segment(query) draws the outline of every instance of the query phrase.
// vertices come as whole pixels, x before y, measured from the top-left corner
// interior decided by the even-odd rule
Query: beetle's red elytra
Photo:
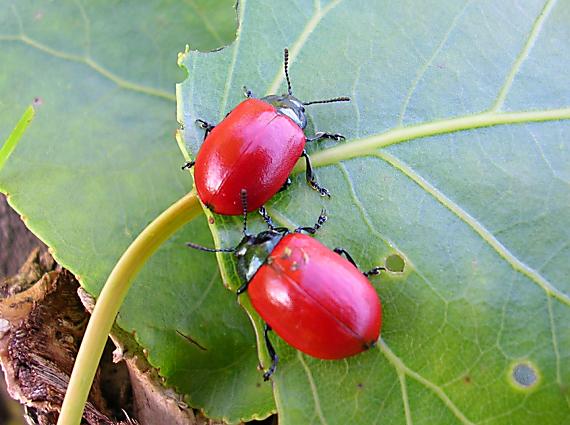
[[[251,98],[242,102],[219,124],[210,132],[197,156],[194,173],[196,188],[201,201],[216,213],[228,215],[238,215],[242,212],[239,194],[242,188],[248,190],[248,204],[257,209],[270,199],[285,183],[291,171],[304,149],[306,138],[301,128],[285,115],[277,113],[275,108],[267,102],[257,99]]]
[[[381,325],[381,304],[376,292],[370,282],[353,264],[311,237],[298,233],[290,233],[283,237],[249,283],[247,292],[256,311],[281,338],[296,349],[319,359],[340,359],[360,353],[374,344],[379,336]]]
[[[284,50],[284,67],[288,90],[287,94],[266,96],[260,99],[254,98],[250,90],[246,90],[247,99],[236,106],[217,126],[200,119],[196,120],[199,125],[205,129],[204,142],[195,160],[184,165],[183,169],[195,166],[195,186],[201,201],[215,213],[227,215],[241,215],[240,189],[246,189],[248,196],[248,212],[259,208],[281,189],[287,187],[290,182],[289,176],[299,158],[304,156],[306,164],[306,179],[309,185],[323,196],[330,196],[329,191],[317,183],[305,145],[307,141],[315,141],[327,138],[338,140],[345,139],[342,135],[335,133],[317,132],[313,137],[308,137],[303,133],[307,123],[304,106],[319,103],[344,102],[351,100],[347,97],[339,97],[326,100],[303,102],[293,96],[288,71],[288,50]]]

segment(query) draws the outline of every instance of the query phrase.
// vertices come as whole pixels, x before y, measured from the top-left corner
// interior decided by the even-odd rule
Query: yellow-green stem
[[[63,403],[58,425],[79,425],[81,420],[85,404],[109,333],[132,281],[146,261],[175,231],[201,213],[202,209],[195,192],[191,192],[172,205],[146,227],[133,242],[124,253],[109,276],[96,303],[77,356]]]

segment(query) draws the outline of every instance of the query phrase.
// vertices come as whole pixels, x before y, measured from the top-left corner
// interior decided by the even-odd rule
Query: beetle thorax
[[[272,230],[268,230],[255,235],[245,235],[237,247],[235,253],[237,260],[238,273],[243,280],[249,282],[258,270],[265,262],[277,244],[278,244],[285,234]]]
[[[288,94],[282,95],[269,95],[260,99],[270,104],[276,108],[277,112],[286,116],[292,120],[302,129],[306,128],[307,122],[303,102],[293,96]]]

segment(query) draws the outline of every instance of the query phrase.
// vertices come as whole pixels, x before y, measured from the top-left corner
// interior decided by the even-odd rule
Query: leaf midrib
[[[341,161],[358,157],[373,155],[378,149],[409,141],[456,132],[474,130],[479,128],[503,125],[520,124],[535,122],[570,120],[570,108],[516,112],[485,112],[442,120],[395,128],[386,132],[355,139],[312,154],[311,159],[314,166],[324,166],[333,164]],[[294,170],[296,172],[304,171],[304,161],[299,161]]]

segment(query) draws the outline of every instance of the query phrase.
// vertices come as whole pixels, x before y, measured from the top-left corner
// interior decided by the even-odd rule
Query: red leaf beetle
[[[202,202],[215,213],[227,215],[241,215],[240,190],[247,189],[249,212],[259,208],[282,188],[286,188],[290,183],[289,176],[298,159],[304,156],[306,163],[306,179],[309,185],[323,196],[330,196],[329,191],[317,183],[305,146],[306,142],[329,138],[336,140],[345,139],[341,134],[318,132],[313,136],[307,138],[303,131],[307,124],[307,120],[304,107],[310,104],[349,101],[348,96],[319,101],[303,102],[293,96],[288,71],[288,50],[284,49],[284,68],[289,93],[282,95],[270,95],[260,99],[254,98],[251,92],[244,88],[247,99],[238,104],[217,126],[200,119],[196,121],[205,130],[204,141],[195,160],[184,165],[183,169],[195,166],[194,175],[196,189]]]
[[[376,267],[365,273],[360,272],[351,256],[342,248],[331,250],[316,240],[302,233],[314,234],[328,220],[323,210],[314,227],[301,227],[292,231],[283,227],[275,227],[264,207],[259,210],[270,229],[253,236],[247,232],[247,212],[246,191],[241,190],[244,219],[243,238],[237,247],[228,249],[211,249],[188,242],[189,247],[210,252],[232,252],[237,258],[238,274],[245,283],[237,291],[238,296],[247,290],[253,306],[266,323],[264,333],[265,341],[273,363],[264,374],[264,379],[268,380],[275,370],[278,361],[278,357],[268,337],[268,331],[273,330],[290,345],[303,352],[319,359],[340,359],[357,354],[373,346],[379,337],[382,319],[381,303],[367,276],[380,273],[385,267]]]

